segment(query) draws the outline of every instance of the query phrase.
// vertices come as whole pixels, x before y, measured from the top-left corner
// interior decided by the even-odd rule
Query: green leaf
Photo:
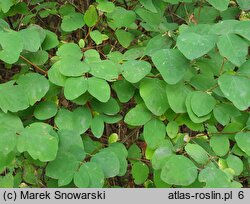
[[[90,63],[100,62],[101,60],[101,59],[100,55],[97,50],[93,49],[90,49],[84,52],[84,54],[85,60],[83,60],[87,63],[92,64]]]
[[[1,175],[0,180],[0,188],[13,188],[14,186],[14,178],[12,174],[10,173],[9,173],[3,177]]]
[[[96,138],[100,138],[103,134],[104,130],[104,122],[101,116],[99,115],[98,115],[94,117],[91,124],[91,130],[93,134]]]
[[[111,97],[108,101],[104,103],[94,99],[91,102],[91,104],[93,108],[97,114],[102,113],[104,113],[108,115],[106,116],[111,116],[115,115],[120,112],[120,107],[118,103],[115,99]]]
[[[39,183],[39,178],[41,175],[40,176],[41,171],[40,170],[36,170],[35,166],[34,166],[28,162],[26,161],[24,161],[23,164],[23,180],[27,183],[31,184],[36,185]]]
[[[212,90],[217,85],[216,82],[216,81],[212,75],[204,74],[200,74],[195,76],[191,79],[190,84],[190,85],[199,90],[205,92],[209,92],[210,88]]]
[[[140,87],[140,94],[144,101],[148,109],[153,113],[158,116],[164,114],[169,107],[169,106],[166,93],[165,88],[166,87],[164,82],[158,79],[145,79],[141,82]]]
[[[242,150],[249,156],[250,156],[250,147],[249,149],[250,145],[249,147],[250,143],[250,133],[248,132],[239,132],[241,133],[237,133],[235,136],[235,139],[237,143],[237,144],[240,148]]]
[[[122,7],[118,7],[117,5],[112,13],[108,13],[107,15],[109,19],[110,18],[112,22],[112,26],[117,27],[115,28],[128,27],[134,27],[135,25],[134,21],[136,20],[136,16],[135,12],[131,10],[127,10]],[[111,23],[110,21],[109,23]]]
[[[147,75],[150,73],[151,69],[151,65],[147,62],[143,61],[132,60],[125,62],[122,66],[122,74],[127,81],[131,83],[136,83],[140,81],[142,79]]]
[[[177,122],[173,121],[171,121],[167,124],[166,129],[166,131],[168,136],[173,139],[174,138],[176,137],[179,130],[179,126]]]
[[[116,143],[118,142],[110,144],[109,149],[113,152],[114,152],[117,157],[118,157],[120,165],[119,172],[118,176],[124,176],[126,174],[128,165],[127,159],[128,155],[128,152],[126,148],[122,143]]]
[[[161,121],[157,119],[152,119],[144,125],[143,134],[145,140],[147,144],[151,149],[155,149],[161,144],[164,139],[166,135],[166,129],[165,124]]]
[[[200,182],[204,182],[206,183],[205,188],[227,188],[231,187],[231,183],[229,178],[226,173],[225,173],[221,170],[213,166],[208,166],[200,172],[199,176],[199,180]]]
[[[13,151],[16,145],[16,140],[17,134],[16,136],[16,131],[11,128],[11,127],[0,124],[0,129],[1,133],[0,138],[0,153],[4,153],[2,154],[6,155],[12,151]]]
[[[172,43],[168,36],[160,34],[150,39],[147,45],[144,53],[146,54],[144,55],[148,55],[152,57],[153,57],[156,52],[160,50],[163,50],[167,48],[171,48],[170,47]]]
[[[119,100],[121,101],[119,102],[125,103],[129,101],[133,96],[135,92],[135,90],[134,86],[130,83],[123,79],[124,80],[120,80],[113,83],[112,87],[115,91]]]
[[[115,7],[114,3],[113,2],[105,1],[107,0],[102,1],[102,0],[98,2],[98,4],[97,9],[102,11],[105,12],[110,13],[114,11]]]
[[[52,161],[56,158],[58,147],[58,138],[57,134],[50,125],[43,123],[32,123],[31,125],[25,128],[18,138],[17,143],[17,147],[18,151],[22,153],[22,152],[27,151],[34,160],[39,159],[39,160],[44,162],[48,161]]]
[[[134,181],[135,184],[139,185],[144,183],[148,177],[149,173],[149,169],[147,165],[144,163],[140,161],[135,163],[132,166],[132,174]]]
[[[47,52],[43,50],[39,50],[36,52],[31,52],[27,53],[29,52],[23,54],[23,58],[24,57],[28,60],[34,64],[36,64],[38,66],[43,65],[48,61],[49,57]],[[24,61],[23,59],[22,61]]]
[[[67,78],[63,75],[61,74],[59,70],[61,65],[59,64],[61,63],[54,63],[52,67],[49,69],[48,74],[49,81],[54,84],[58,86],[64,86],[65,82]]]
[[[153,156],[155,150],[152,149],[148,147],[146,147],[145,154],[145,158],[149,160],[151,160]]]
[[[58,66],[58,69],[61,74],[65,76],[74,77],[81,76],[85,73],[89,71],[90,69],[89,65],[86,63],[82,62],[74,57],[64,57],[64,58],[57,62],[56,62],[54,66]]]
[[[120,30],[116,30],[115,33],[116,36],[119,42],[124,48],[128,48],[129,47],[131,42],[132,42],[134,38],[133,34],[131,34],[131,33],[124,30],[118,29]]]
[[[114,80],[118,78],[118,68],[120,65],[113,62],[114,61],[108,60],[103,60],[103,61],[92,63],[90,65],[91,70],[90,71],[91,74],[96,77],[99,78],[106,79],[104,80],[110,81]]]
[[[188,133],[178,133],[175,139],[174,138],[174,142],[173,151],[177,152],[182,150],[182,148],[184,148],[186,141],[187,143],[190,139],[190,135],[189,137]]]
[[[236,176],[238,176],[242,173],[243,169],[243,164],[242,160],[238,157],[233,155],[229,155],[226,160],[228,167],[234,170]]]
[[[217,35],[233,34],[236,33],[237,27],[239,26],[236,26],[242,23],[242,22],[235,20],[227,19],[229,20],[224,20],[219,22],[219,23],[214,24],[211,30],[209,31]],[[243,27],[242,26],[239,27],[242,28],[239,30],[242,30]],[[244,29],[243,30],[247,29],[245,27],[244,25]]]
[[[10,9],[13,4],[14,4],[13,0],[0,0],[0,10],[1,10],[5,13],[7,13]]]
[[[7,126],[13,130],[18,132],[19,134],[23,129],[23,124],[20,118],[17,116],[13,114],[9,113],[5,113],[1,111],[0,112],[0,125],[2,125],[6,127],[7,127]]]
[[[160,147],[157,148],[154,153],[152,157],[152,165],[155,170],[157,170],[162,169],[165,164],[165,160],[166,162],[173,154],[173,146],[169,140],[163,140],[165,141],[161,143]]]
[[[100,142],[92,140],[89,136],[85,135],[84,135],[83,139],[83,143],[85,148],[86,153],[91,154],[94,152],[95,152],[102,147],[102,144]]]
[[[85,24],[84,19],[84,15],[80,13],[71,13],[63,17],[61,26],[62,30],[66,32],[70,32],[78,29],[84,26]]]
[[[67,130],[63,129],[65,130],[59,130],[58,132],[60,144],[59,142],[59,151],[68,153],[73,154],[76,160],[80,162],[85,158],[86,154],[84,150],[84,148],[81,136],[80,134],[73,130]]]
[[[104,184],[104,174],[102,170],[96,163],[92,162],[89,162],[85,164],[85,168],[87,171],[89,175],[90,179],[89,186],[87,187],[92,188],[102,188]]]
[[[41,45],[40,39],[40,35],[36,29],[31,29],[27,28],[29,29],[24,29],[18,32],[20,33],[17,33],[21,36],[23,43],[23,49],[32,52],[37,52],[39,49]]]
[[[46,33],[44,29],[38,25],[30,25],[28,29],[35,30],[39,33],[39,34],[40,43],[43,44],[41,43],[45,40],[46,34]]]
[[[129,159],[131,163],[135,163],[136,162],[132,159],[141,159],[142,155],[141,150],[135,143],[131,145],[128,150],[128,159]]]
[[[228,137],[225,135],[213,135],[210,140],[210,146],[211,146],[213,150],[216,154],[217,155],[221,157],[226,155],[228,153],[230,145]]]
[[[157,11],[156,7],[155,7],[153,2],[151,1],[153,0],[139,0],[142,5],[147,9],[152,12],[157,13]]]
[[[132,48],[127,50],[124,54],[123,56],[123,60],[129,61],[130,60],[136,60],[134,59],[142,60],[143,56],[144,58],[145,47],[132,47]],[[143,61],[145,61],[144,59]]]
[[[215,0],[207,0],[213,7],[221,11],[227,10],[228,8],[228,7],[230,0],[219,0],[221,1]]]
[[[250,70],[248,68],[250,64],[250,60],[248,60],[239,68],[239,72],[237,73],[242,74],[245,76],[250,76]]]
[[[216,104],[216,102],[214,98],[210,95],[206,93],[200,91],[196,91],[192,93],[191,102],[191,107],[193,112],[199,117],[201,117],[206,115],[210,113],[214,108]]]
[[[79,107],[72,112],[68,110],[64,109],[60,109],[58,113],[55,118],[55,123],[60,130],[69,130],[74,131],[79,134],[81,134],[85,132],[90,126],[92,118],[90,111],[87,108],[83,107]]]
[[[233,117],[236,117],[241,115],[240,111],[235,107],[231,104],[223,104],[223,103],[218,105],[214,108],[213,113],[215,118],[220,124],[224,125],[224,126],[228,124]]]
[[[88,79],[88,92],[95,98],[101,102],[105,103],[106,102],[110,99],[111,92],[109,84],[105,81],[105,80],[93,77],[92,77]]]
[[[93,30],[95,31],[91,31],[90,34],[91,39],[95,42],[96,45],[100,45],[103,41],[103,36],[101,32],[97,30]]]
[[[96,163],[92,162],[86,162],[81,166],[79,170],[74,176],[74,182],[77,187],[82,188],[102,188],[104,184],[104,175],[102,170]]]
[[[102,150],[96,154],[91,158],[91,162],[94,162],[100,166],[104,173],[104,177],[107,178],[113,177],[118,175],[119,174],[120,164],[118,157],[116,156],[114,152],[107,148]]]
[[[83,54],[80,48],[77,44],[73,43],[66,43],[59,47],[57,52],[55,53],[59,56],[63,58],[72,57],[73,59],[73,57],[77,59],[81,59],[83,55]]]
[[[197,6],[194,11],[194,15],[195,19],[198,19],[199,20],[199,24],[212,24],[217,21],[215,20],[220,17],[220,12],[212,7],[204,5],[201,10],[199,14],[199,9]],[[206,32],[205,34],[207,34]]]
[[[87,169],[85,165],[82,165],[78,171],[78,172],[75,173],[74,178],[74,183],[77,187],[82,188],[87,188],[89,186],[90,180],[89,174]]]
[[[23,41],[20,35],[16,32],[11,31],[7,32],[4,32],[0,31],[0,45],[2,49],[0,51],[0,60],[2,60],[7,63],[12,64],[18,61],[21,51],[22,53],[23,45]]]
[[[58,11],[61,16],[64,16],[70,13],[74,13],[75,11],[75,7],[71,4],[65,4],[61,6]]]
[[[55,116],[57,112],[57,105],[53,102],[49,101],[45,101],[40,103],[35,107],[34,114],[35,118],[37,118],[39,120],[46,120],[51,118]]]
[[[160,176],[161,175],[161,171],[160,170],[156,170],[155,172],[154,170],[154,175],[153,177],[154,183],[157,188],[169,188],[172,186],[168,184],[163,181]]]
[[[177,41],[177,46],[180,51],[190,60],[193,60],[198,58],[206,54],[214,48],[217,41],[217,37],[214,35],[202,35],[195,33],[189,32],[185,32],[178,36]]]
[[[187,95],[191,92],[191,89],[183,83],[181,82],[175,85],[167,85],[166,87],[166,91],[169,104],[171,109],[176,113],[183,113],[187,112],[187,110],[185,104],[186,99]]]
[[[250,88],[249,90],[250,85],[250,81],[248,78],[241,76],[237,76],[224,74],[224,75],[221,76],[218,81],[221,91],[222,91],[226,98],[233,102],[233,103],[238,109],[243,111],[243,110],[247,109],[250,105]]]
[[[95,100],[91,101],[91,106],[92,104],[93,109],[99,113],[104,113],[108,115],[114,115],[118,113],[119,113],[120,109],[120,107],[118,103],[115,99],[111,97],[107,103],[100,103],[99,101]]]
[[[61,186],[69,184],[72,180],[76,171],[79,166],[80,162],[76,160],[76,159],[73,154],[72,154],[65,152],[59,152],[55,160],[49,163],[46,169],[46,176],[47,176],[51,178],[58,179],[59,186]]]
[[[201,117],[198,117],[193,111],[191,105],[192,97],[194,93],[195,95],[195,92],[191,92],[187,95],[185,103],[186,105],[187,111],[190,118],[194,123],[201,123],[209,119],[210,119],[211,115],[211,114],[206,115]]]
[[[249,10],[250,8],[250,2],[247,0],[237,0],[237,2],[241,8],[241,9],[245,10]]]
[[[65,98],[69,100],[73,100],[77,98],[86,92],[88,88],[88,83],[86,78],[84,77],[79,77],[75,78],[68,78],[65,83],[64,88],[64,92]]]
[[[208,154],[200,145],[196,144],[191,144],[189,143],[185,146],[185,150],[191,158],[193,158],[197,163],[205,165],[209,160]]]
[[[39,74],[35,73],[29,73],[25,75],[22,75],[17,81],[17,83],[21,89],[25,90],[30,105],[34,105],[36,102],[41,100],[45,95],[48,91],[50,86],[49,83],[49,81],[43,76]]]
[[[63,130],[59,130],[58,132],[60,144],[59,142],[59,150],[57,156],[55,160],[50,162],[46,168],[46,175],[51,178],[58,179],[58,183],[60,187],[61,186],[69,184],[72,180],[80,164],[84,159],[86,154],[85,153],[82,140],[80,134],[79,134],[74,131]]]
[[[0,31],[10,30],[10,26],[9,25],[5,20],[1,19],[0,20]]]
[[[248,53],[248,49],[249,45],[245,40],[238,36],[234,34],[228,34],[220,36],[219,40],[217,44],[219,51],[222,56],[226,58],[235,65],[239,67],[240,66],[246,61],[246,57]]]
[[[87,102],[89,102],[87,101],[91,99],[91,97],[89,93],[86,93],[77,98],[71,101],[74,103],[78,105],[86,105]]]
[[[140,126],[145,124],[152,119],[152,115],[144,105],[140,104],[133,108],[126,114],[124,121],[126,123],[133,126]]]
[[[95,7],[92,5],[91,4],[85,13],[84,16],[84,20],[87,26],[90,27],[94,26],[97,23],[98,19],[98,14]]]
[[[165,182],[169,184],[185,186],[192,184],[196,179],[197,177],[197,168],[193,163],[192,161],[185,157],[181,155],[173,155],[166,161],[161,173],[161,179]]]
[[[15,81],[9,81],[9,82],[1,84],[0,85],[0,96],[1,94],[0,101],[0,108],[1,108],[3,112],[7,113],[7,111],[16,112],[22,110],[23,110],[29,107],[29,102],[27,97],[25,97],[26,93],[20,86],[14,85]]]
[[[117,63],[121,63],[122,62],[124,58],[123,54],[118,51],[113,51],[115,52],[111,52],[107,55],[108,59],[112,61]]]
[[[153,54],[152,60],[156,67],[159,71],[165,81],[169,84],[175,84],[179,82],[184,76],[186,72],[187,68],[189,68],[189,64],[188,60],[184,57],[180,51],[176,49],[162,49],[164,50],[160,50]]]
[[[123,117],[120,115],[111,116],[105,115],[101,115],[105,123],[109,124],[113,124],[117,123],[121,121]]]
[[[157,33],[161,32],[165,32],[169,30],[167,21],[163,20],[163,13],[161,12],[154,13],[143,8],[138,8],[135,10],[138,15],[142,20],[142,24],[141,22],[142,27],[148,31],[156,31]],[[164,21],[165,21],[164,25],[163,25],[160,23]],[[166,48],[170,46],[165,47]]]
[[[12,165],[15,159],[15,152],[12,151],[15,150],[16,146],[17,133],[20,133],[23,129],[23,128],[22,124],[19,124],[22,121],[18,121],[21,119],[16,118],[9,114],[6,114],[2,115],[1,111],[0,114],[2,116],[4,116],[0,119],[5,119],[8,121],[9,118],[10,122],[17,122],[16,124],[17,126],[15,127],[16,126],[11,127],[11,124],[6,124],[1,121],[0,122],[0,129],[1,133],[0,138],[0,171],[3,172],[7,166],[8,166]],[[20,125],[22,126],[19,127],[19,125]]]
[[[14,157],[16,156],[14,152],[12,152],[6,155],[5,154],[0,152],[0,171],[2,172],[15,161],[16,158]]]
[[[58,46],[59,43],[57,35],[55,33],[48,30],[45,30],[46,34],[46,36],[44,42],[43,41],[42,46],[43,50],[49,50]]]

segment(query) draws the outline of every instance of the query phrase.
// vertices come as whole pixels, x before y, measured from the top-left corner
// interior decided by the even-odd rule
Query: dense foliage
[[[66,1],[32,0],[0,0],[0,187],[172,187],[250,187],[250,64],[249,51],[250,39],[249,0],[102,0],[90,1],[70,0]]]

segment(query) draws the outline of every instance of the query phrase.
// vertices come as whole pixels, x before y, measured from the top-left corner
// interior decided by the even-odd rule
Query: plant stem
[[[39,72],[47,76],[48,75],[47,71],[44,70],[30,61],[26,58],[24,56],[20,55],[20,58],[26,62],[31,65]]]

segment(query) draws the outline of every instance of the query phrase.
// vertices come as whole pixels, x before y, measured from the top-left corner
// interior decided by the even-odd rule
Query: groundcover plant
[[[154,188],[169,187],[232,188],[249,187],[250,177],[250,62],[249,56],[250,34],[250,0],[111,0],[82,1],[78,0],[59,1],[37,0],[0,0],[0,187],[137,187]]]

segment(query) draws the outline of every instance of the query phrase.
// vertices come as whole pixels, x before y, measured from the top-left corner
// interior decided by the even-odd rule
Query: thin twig
[[[201,1],[198,13],[197,18],[197,24],[200,19],[201,9],[202,11],[203,5],[203,0],[201,0]]]
[[[207,91],[207,93],[212,91],[218,87],[219,87],[219,84],[217,82],[214,86],[205,91],[206,93]]]
[[[33,63],[26,58],[24,56],[20,55],[20,58],[26,62],[31,65],[39,72],[47,76],[48,75],[47,71],[44,70]]]
[[[226,62],[226,58],[223,58],[223,60],[219,73],[220,77],[221,76],[223,72],[225,63]]]

